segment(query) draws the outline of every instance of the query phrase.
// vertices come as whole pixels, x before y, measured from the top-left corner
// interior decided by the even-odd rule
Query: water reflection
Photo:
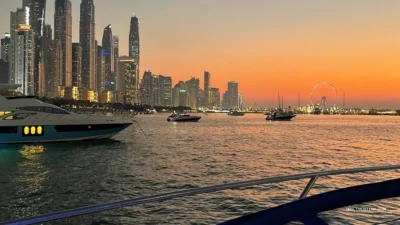
[[[25,192],[30,194],[38,192],[42,189],[42,182],[47,178],[48,171],[42,164],[40,160],[41,155],[45,149],[43,145],[24,145],[19,152],[25,160],[24,160],[17,165],[21,171],[20,176],[16,178],[21,182],[27,184]]]

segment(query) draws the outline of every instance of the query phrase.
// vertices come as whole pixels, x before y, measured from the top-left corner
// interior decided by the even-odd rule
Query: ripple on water
[[[38,146],[14,146],[0,147],[0,221],[36,215],[70,208],[168,192],[236,181],[323,170],[398,163],[400,139],[393,138],[400,136],[400,120],[396,117],[299,116],[290,122],[267,122],[262,115],[247,115],[243,117],[230,117],[220,114],[205,114],[199,123],[183,124],[165,123],[165,113],[150,116],[142,115],[135,117],[147,135],[148,139],[134,125],[116,136],[117,142],[92,142]],[[159,203],[126,208],[54,222],[55,224],[212,224],[296,200],[309,180],[302,180],[223,191],[195,196]],[[330,224],[360,224],[389,220],[399,213],[399,199],[370,203],[362,206],[387,208],[382,212],[353,212],[341,209],[321,214]],[[388,172],[334,176],[320,178],[310,195],[358,184],[396,178],[398,173]]]

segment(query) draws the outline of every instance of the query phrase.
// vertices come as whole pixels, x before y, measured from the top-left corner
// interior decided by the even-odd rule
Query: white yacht
[[[7,97],[0,96],[0,144],[27,143],[74,141],[98,139],[107,139],[112,137],[131,125],[132,121],[119,119],[112,117],[100,117],[89,115],[84,115],[72,113],[54,105],[45,103],[32,97]]]

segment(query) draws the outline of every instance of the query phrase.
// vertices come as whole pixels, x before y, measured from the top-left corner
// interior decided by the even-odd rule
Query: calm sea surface
[[[223,114],[203,114],[199,123],[167,123],[168,114],[134,116],[148,137],[142,133],[135,124],[115,137],[115,141],[82,142],[44,145],[0,145],[0,221],[15,219],[100,203],[105,203],[140,196],[236,181],[324,170],[394,164],[400,164],[400,117],[376,116],[318,116],[300,115],[290,122],[267,122],[262,114],[248,114],[243,117],[230,117]],[[257,211],[292,201],[299,197],[308,180],[259,186],[238,190],[230,190],[167,201],[162,203],[132,207],[54,222],[48,224],[213,224],[248,213]],[[400,198],[367,204],[362,207],[383,207],[387,209],[380,212],[350,212],[342,208],[322,215],[331,224],[359,224],[376,223],[400,217]],[[399,171],[361,174],[345,175],[320,178],[310,195],[321,192],[374,181],[399,178]]]

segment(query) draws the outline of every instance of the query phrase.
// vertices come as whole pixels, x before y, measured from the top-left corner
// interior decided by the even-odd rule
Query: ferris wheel
[[[336,103],[332,106],[335,107],[338,105],[339,97],[337,90],[335,87],[335,86],[328,82],[321,82],[314,86],[314,87],[310,95],[310,102],[313,107],[314,107],[313,97],[314,91],[318,89],[318,87],[326,85],[326,86],[330,87],[334,90],[336,97],[335,102]],[[322,97],[324,104],[328,103],[327,102],[327,100],[325,96]]]

